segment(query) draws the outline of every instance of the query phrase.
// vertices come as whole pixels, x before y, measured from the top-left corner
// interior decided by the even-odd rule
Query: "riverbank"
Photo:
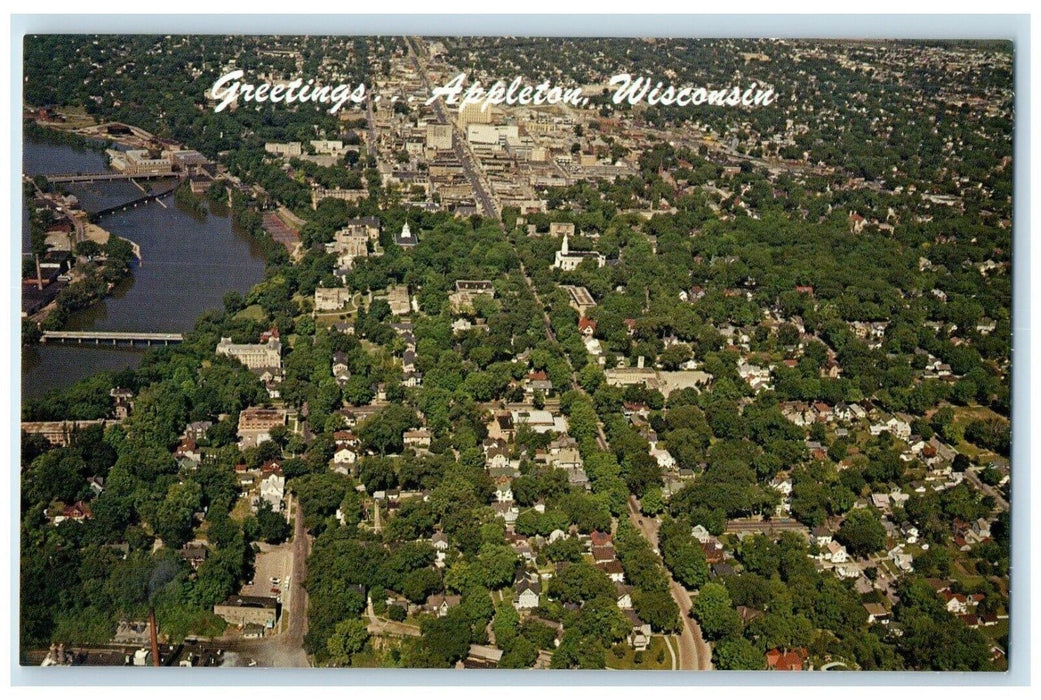
[[[261,235],[235,224],[228,206],[209,206],[206,218],[196,217],[175,202],[173,193],[161,201],[107,214],[93,228],[85,221],[74,241],[87,241],[103,250],[109,242],[104,234],[125,241],[132,273],[124,276],[111,288],[106,285],[97,301],[68,315],[60,329],[78,331],[160,332],[189,332],[206,309],[222,309],[224,295],[230,290],[245,295],[264,277],[267,247]],[[142,350],[122,347],[75,347],[26,343],[22,351],[23,399],[39,397],[53,391],[63,391],[99,372],[111,372],[138,366],[145,354]],[[30,178],[40,175],[107,171],[101,152],[29,140],[23,145],[23,172]],[[83,203],[106,207],[137,195],[141,190],[129,183],[68,184],[67,189]],[[28,222],[37,203],[31,193],[25,199],[23,238],[23,250],[29,254],[31,239]],[[249,201],[240,201],[241,215],[251,207]],[[135,259],[148,250],[147,260],[139,264]],[[227,189],[221,188],[222,201],[227,199]],[[36,332],[36,323],[26,322]]]
[[[61,330],[72,313],[91,307],[106,298],[118,285],[133,276],[132,263],[135,257],[136,244],[95,226],[86,242],[94,243],[89,253],[84,254],[82,242],[77,250],[63,249],[74,256],[73,260],[87,260],[72,265],[62,279],[54,280],[50,284],[67,283],[52,300],[23,323],[23,344],[38,343],[40,330]],[[68,234],[57,234],[68,245],[70,241]]]

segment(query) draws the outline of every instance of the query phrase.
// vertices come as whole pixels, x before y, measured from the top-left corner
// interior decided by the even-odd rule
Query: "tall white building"
[[[576,269],[584,260],[591,259],[596,260],[597,268],[601,267],[605,264],[606,260],[604,255],[596,251],[570,251],[568,243],[568,235],[565,234],[562,241],[561,249],[556,253],[553,267],[563,270],[568,271]]]

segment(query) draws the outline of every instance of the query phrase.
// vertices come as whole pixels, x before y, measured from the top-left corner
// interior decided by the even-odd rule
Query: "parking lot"
[[[255,568],[255,573],[252,585],[243,586],[242,594],[256,596],[281,596],[287,584],[287,576],[291,573],[292,559],[292,547],[289,542],[276,546],[262,543],[258,545],[261,551],[256,555]],[[271,581],[272,577],[278,579],[279,583],[274,585]],[[272,588],[277,588],[279,593],[272,592]]]

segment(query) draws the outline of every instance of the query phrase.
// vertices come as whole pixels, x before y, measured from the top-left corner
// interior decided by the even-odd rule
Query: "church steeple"
[[[568,235],[565,231],[563,238],[561,249],[561,254],[565,256],[569,254],[568,239]]]

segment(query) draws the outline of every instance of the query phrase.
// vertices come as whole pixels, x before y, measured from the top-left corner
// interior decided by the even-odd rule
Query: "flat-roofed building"
[[[485,296],[493,298],[495,294],[495,288],[490,280],[457,280],[455,285],[456,291],[449,296],[452,309],[455,313],[470,312],[474,310],[474,302],[478,297]]]
[[[596,304],[587,288],[570,285],[565,285],[561,287],[568,295],[569,301],[569,305],[577,311],[581,317],[586,316],[586,312],[596,306]]]
[[[239,417],[238,429],[239,445],[241,449],[256,446],[271,439],[270,431],[277,426],[286,425],[287,413],[284,409],[256,407],[250,407],[240,412]]]
[[[238,595],[229,597],[224,602],[214,605],[214,613],[231,624],[241,627],[251,624],[260,625],[267,628],[273,627],[277,619],[279,605],[275,597]]]

